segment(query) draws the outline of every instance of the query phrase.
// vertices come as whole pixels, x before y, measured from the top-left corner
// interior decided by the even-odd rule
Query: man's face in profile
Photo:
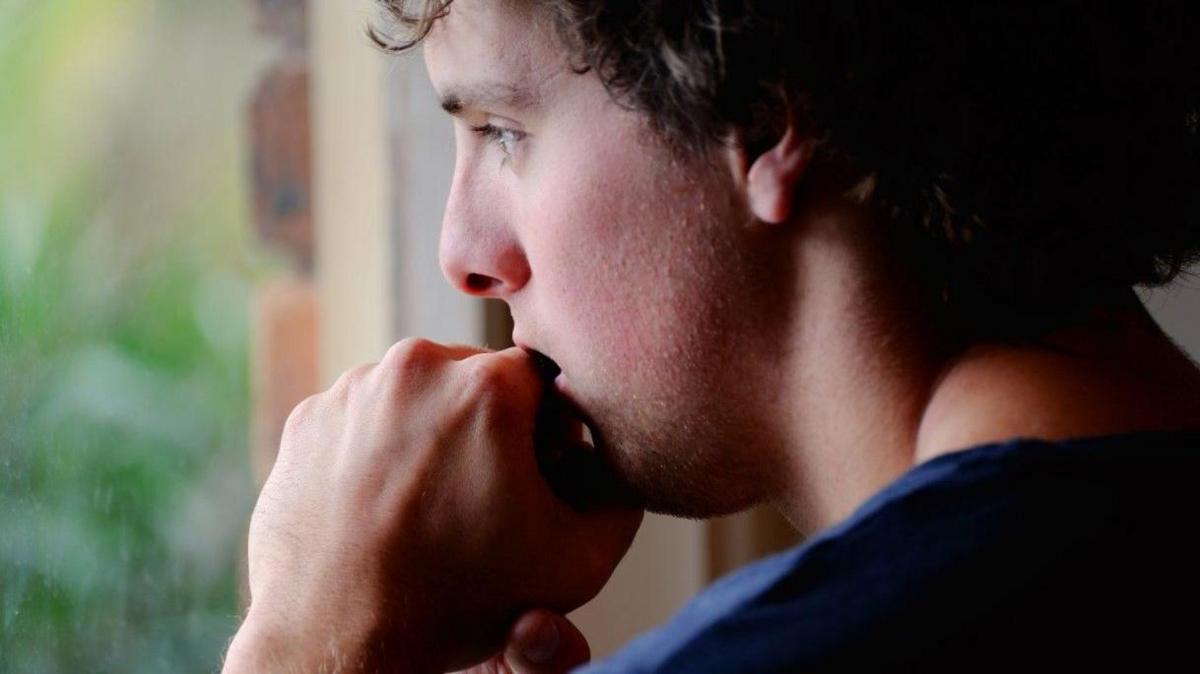
[[[710,515],[739,509],[769,488],[774,468],[743,447],[763,443],[756,391],[773,389],[770,360],[778,342],[774,325],[763,320],[780,301],[771,261],[779,257],[746,208],[737,163],[729,151],[715,151],[712,158],[680,157],[651,135],[642,115],[616,104],[595,73],[573,74],[567,52],[532,3],[456,0],[425,41],[426,66],[443,105],[456,119],[456,168],[442,230],[441,262],[448,279],[463,292],[507,301],[513,315],[515,344],[550,356],[562,369],[555,386],[587,415],[599,446],[650,508],[679,514]]]

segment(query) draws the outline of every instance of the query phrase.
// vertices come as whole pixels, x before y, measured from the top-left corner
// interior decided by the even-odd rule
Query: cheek
[[[592,382],[645,388],[669,385],[671,370],[695,356],[696,325],[708,322],[713,279],[720,276],[715,257],[722,247],[712,218],[720,216],[704,199],[704,188],[670,179],[671,162],[630,141],[587,154],[587,161],[563,162],[564,170],[548,173],[537,189],[540,199],[529,203],[525,221],[530,235],[526,247],[533,273],[538,320],[554,335],[563,357],[574,362]],[[612,150],[614,146],[634,149],[623,152]]]
[[[619,167],[592,161],[584,170],[564,171],[538,191],[545,196],[532,206],[526,221],[533,237],[526,246],[534,278],[540,320],[553,330],[571,329],[578,334],[558,336],[608,350],[637,338],[638,307],[631,301],[640,285],[644,285],[645,262],[640,259],[638,222],[630,208],[640,200],[619,177]]]

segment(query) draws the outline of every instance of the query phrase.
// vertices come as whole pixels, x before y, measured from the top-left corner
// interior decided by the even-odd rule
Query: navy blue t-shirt
[[[576,671],[581,673],[642,672],[985,671],[1128,666],[1200,671],[1200,540],[1200,431],[1134,433],[1054,442],[1019,439],[941,455],[916,466],[864,503],[848,518],[794,548],[727,575],[691,601],[669,623],[635,640],[614,656]]]

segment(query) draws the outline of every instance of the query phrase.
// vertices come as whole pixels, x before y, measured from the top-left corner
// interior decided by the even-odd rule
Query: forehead
[[[449,6],[449,13],[436,23],[423,44],[426,67],[435,88],[442,97],[462,92],[500,96],[506,93],[517,99],[522,94],[535,94],[557,75],[568,70],[566,53],[553,37],[542,14],[529,2],[502,0],[456,0]]]

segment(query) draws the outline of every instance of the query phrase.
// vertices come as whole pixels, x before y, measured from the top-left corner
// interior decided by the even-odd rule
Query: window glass
[[[251,34],[250,3],[239,0],[171,1],[136,0],[0,0],[0,672],[204,672],[218,669],[224,645],[236,627],[244,531],[254,492],[248,465],[248,300],[252,279],[262,268],[249,254],[247,178],[243,112],[261,55]]]

